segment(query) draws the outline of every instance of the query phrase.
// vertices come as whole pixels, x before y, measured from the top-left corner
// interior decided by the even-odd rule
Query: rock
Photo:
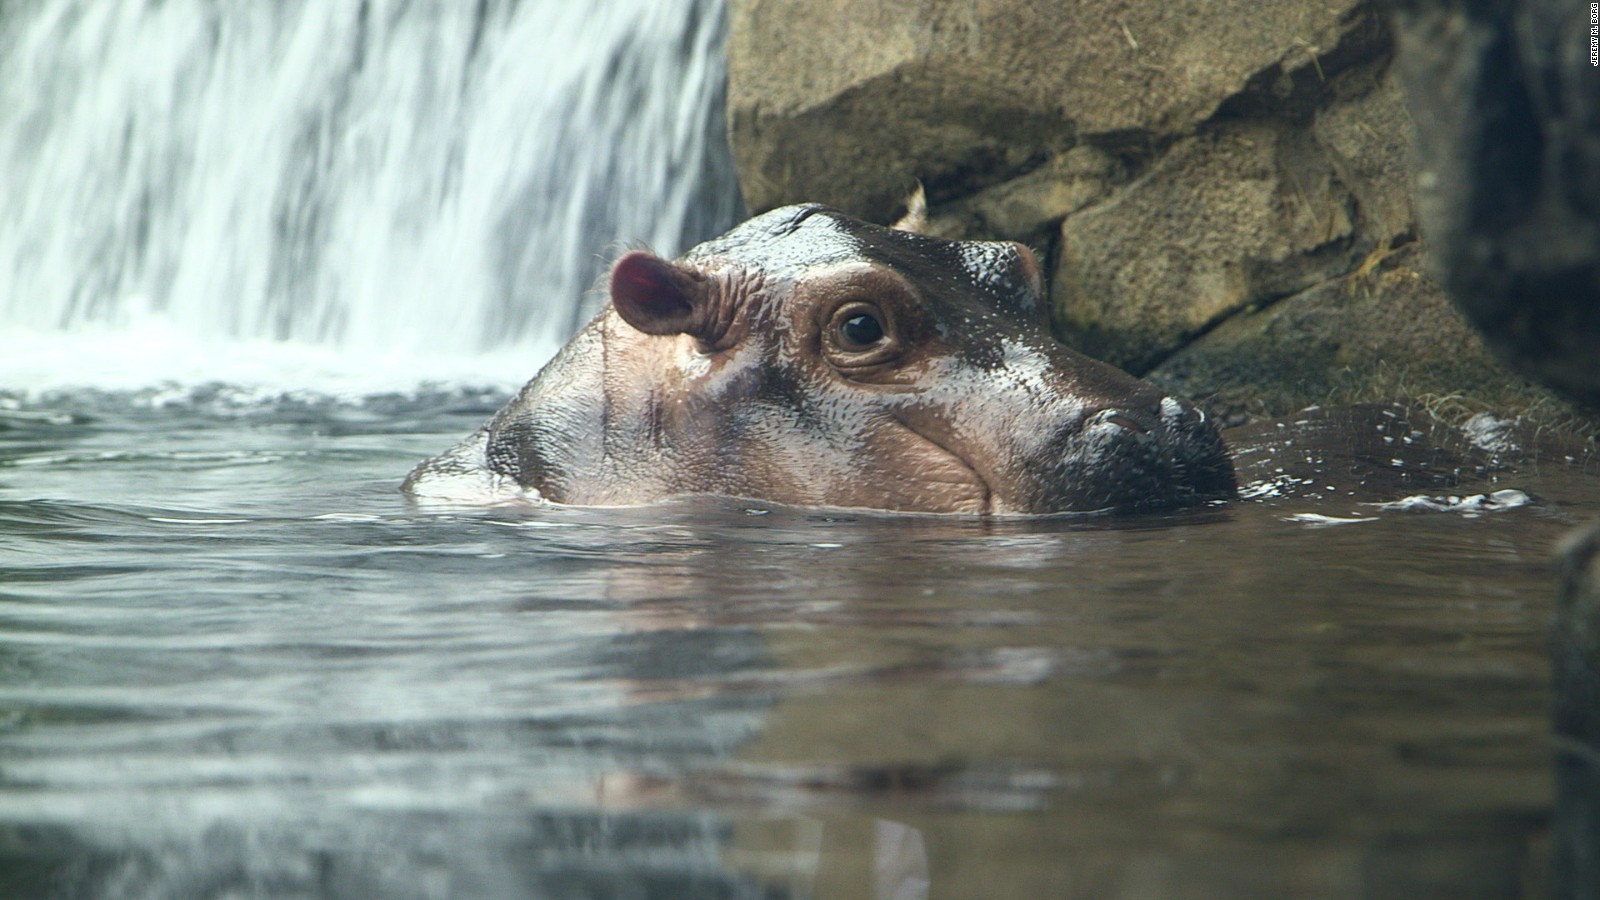
[[[1600,405],[1600,231],[1600,84],[1591,65],[1587,5],[1563,0],[1466,0],[1402,0],[1395,15],[1402,80],[1416,124],[1417,206],[1443,285],[1496,350],[1519,369],[1587,404]]]
[[[1062,226],[1052,291],[1059,331],[1067,342],[1094,356],[1135,372],[1144,371],[1226,316],[1302,290],[1353,267],[1353,197],[1335,178],[1329,161],[1307,134],[1272,122],[1231,122],[1175,144],[1148,174],[1103,204],[1067,218]]]
[[[1518,379],[1507,379],[1436,283],[1421,272],[1420,252],[1414,243],[1392,252],[1376,251],[1369,261],[1370,270],[1332,279],[1266,307],[1235,315],[1146,374],[1146,378],[1179,395],[1202,399],[1207,409],[1227,422],[1262,416],[1281,416],[1311,404],[1399,397],[1426,399],[1470,394],[1489,404],[1519,410],[1538,394]]]
[[[1369,69],[1353,73],[1334,87],[1338,98],[1316,112],[1311,129],[1312,136],[1324,150],[1337,180],[1351,192],[1355,201],[1359,230],[1378,246],[1395,246],[1412,237],[1415,230],[1410,149],[1412,124],[1396,80],[1387,69],[1380,74]]]
[[[947,205],[930,224],[931,233],[957,240],[968,235],[987,235],[1034,243],[1048,241],[1061,219],[1105,197],[1115,186],[1127,181],[1126,167],[1119,159],[1104,151],[1084,144],[1056,155],[1030,172]]]
[[[1249,314],[1327,280],[1351,274],[1368,259],[1414,238],[1407,155],[1409,122],[1392,77],[1368,65],[1329,85],[1330,100],[1311,114],[1309,127],[1274,116],[1223,122],[1173,145],[1149,173],[1100,206],[1064,218],[1052,293],[1063,338],[1087,352],[1142,373],[1230,316]],[[1386,349],[1412,356],[1393,339],[1417,332],[1420,320],[1385,336]],[[1260,370],[1258,383],[1267,391],[1274,389],[1270,371]],[[1422,353],[1435,335],[1416,334]],[[1397,283],[1390,279],[1365,289],[1387,289]],[[1461,369],[1453,360],[1441,360],[1452,372]],[[1420,370],[1431,360],[1411,359]]]
[[[924,180],[935,203],[989,186],[1095,135],[1134,145],[1189,131],[1254,80],[1307,62],[1336,46],[1355,23],[1361,0],[1260,4],[1239,0],[1187,0],[1137,6],[1111,0],[1066,4],[926,0],[913,9],[889,0],[731,0],[728,48],[730,137],[746,200],[753,212],[804,199],[825,202],[885,222],[915,177]]]
[[[1556,618],[1551,633],[1554,674],[1557,804],[1555,819],[1555,854],[1552,897],[1600,898],[1600,525],[1592,525],[1569,536],[1557,553],[1557,566],[1561,579]]]

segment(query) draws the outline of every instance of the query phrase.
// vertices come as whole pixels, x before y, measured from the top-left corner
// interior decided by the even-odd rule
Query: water
[[[1553,543],[1600,502],[1593,476],[1558,461],[1503,473],[1488,489],[1525,492],[1528,502],[1376,506],[1344,496],[1280,496],[1167,516],[1005,522],[813,512],[714,499],[636,510],[414,507],[395,488],[406,468],[474,426],[501,398],[454,393],[349,403],[289,400],[249,405],[211,394],[160,405],[80,393],[17,406],[0,418],[0,891],[14,897],[301,897],[1525,896],[1543,883],[1550,803],[1546,626],[1553,588],[1545,564]],[[1241,446],[1248,476],[1269,470]]]
[[[721,9],[710,0],[468,3],[41,0],[0,12],[0,620],[0,897],[106,897],[1466,897],[1539,896],[1551,844],[1547,557],[1559,537],[1600,508],[1594,476],[1557,452],[1458,487],[1437,482],[1467,457],[1434,434],[1404,449],[1369,427],[1308,425],[1238,437],[1248,499],[1203,510],[1142,518],[1000,521],[819,512],[709,498],[637,510],[415,507],[395,489],[412,464],[451,445],[500,405],[594,305],[587,288],[618,241],[647,241],[668,254],[727,227],[738,206],[719,133]]]

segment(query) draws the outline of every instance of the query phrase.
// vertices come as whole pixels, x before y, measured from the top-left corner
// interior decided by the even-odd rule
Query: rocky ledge
[[[730,136],[743,191],[752,212],[802,200],[818,200],[877,221],[888,221],[918,179],[929,193],[932,231],[951,237],[1016,239],[1030,244],[1049,261],[1055,327],[1062,340],[1231,415],[1276,414],[1325,401],[1399,397],[1564,415],[1571,411],[1494,360],[1430,274],[1431,247],[1417,221],[1415,126],[1397,81],[1391,24],[1382,11],[1364,0],[1294,0],[1264,5],[1234,0],[1041,4],[1010,0],[925,0],[913,5],[885,0],[731,0],[728,51]]]

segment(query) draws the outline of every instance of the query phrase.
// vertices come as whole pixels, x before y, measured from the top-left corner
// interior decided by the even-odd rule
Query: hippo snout
[[[1060,477],[1067,496],[1057,499],[1054,505],[1081,510],[1104,509],[1130,511],[1169,508],[1233,496],[1236,488],[1233,466],[1219,433],[1200,410],[1174,398],[1166,397],[1149,406],[1109,406],[1085,415],[1080,428],[1062,442]]]

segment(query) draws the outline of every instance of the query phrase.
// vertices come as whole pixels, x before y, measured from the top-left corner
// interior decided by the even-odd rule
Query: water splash
[[[44,0],[5,8],[0,31],[0,233],[0,389],[29,391],[72,384],[115,386],[214,380],[383,389],[431,379],[515,382],[527,378],[597,305],[583,296],[621,241],[642,241],[670,254],[726,228],[740,212],[721,118],[723,13],[720,0],[480,1],[472,4],[353,0],[259,3],[248,0]]]

